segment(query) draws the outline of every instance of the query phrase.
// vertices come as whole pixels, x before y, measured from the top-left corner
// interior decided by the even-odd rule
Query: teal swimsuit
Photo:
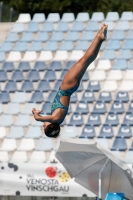
[[[51,110],[51,115],[56,109],[60,108],[64,109],[66,111],[66,115],[68,111],[68,107],[67,107],[61,103],[60,98],[63,96],[71,96],[72,94],[73,93],[78,89],[79,85],[76,85],[74,88],[66,90],[63,90],[59,89],[52,103]],[[60,122],[61,124],[64,119]]]

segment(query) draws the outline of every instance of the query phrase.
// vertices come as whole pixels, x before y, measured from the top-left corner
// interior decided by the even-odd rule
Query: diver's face
[[[48,126],[49,124],[52,129],[53,125],[53,124],[49,122],[44,122],[43,126],[44,128],[44,132],[46,128]]]

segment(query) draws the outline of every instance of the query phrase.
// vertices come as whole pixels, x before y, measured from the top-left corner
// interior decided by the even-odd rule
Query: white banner
[[[66,196],[75,197],[80,197],[84,196],[93,197],[97,196],[90,191],[76,183],[73,179],[71,179],[69,175],[61,164],[47,164],[43,163],[39,164],[31,163],[23,163],[19,164],[11,163],[0,163],[0,195],[7,195],[34,196],[61,196],[68,197]]]

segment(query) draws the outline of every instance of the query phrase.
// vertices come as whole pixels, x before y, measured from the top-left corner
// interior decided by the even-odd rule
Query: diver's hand
[[[33,113],[35,120],[39,121],[38,120],[38,117],[41,115],[39,115],[42,111],[43,110],[38,110],[34,108],[33,107],[32,112]]]

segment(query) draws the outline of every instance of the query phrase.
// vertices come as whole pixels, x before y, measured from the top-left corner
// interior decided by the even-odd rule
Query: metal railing
[[[12,8],[9,7],[4,4],[2,3],[4,2],[0,2],[0,22],[13,22],[17,20],[19,15],[19,13]]]

